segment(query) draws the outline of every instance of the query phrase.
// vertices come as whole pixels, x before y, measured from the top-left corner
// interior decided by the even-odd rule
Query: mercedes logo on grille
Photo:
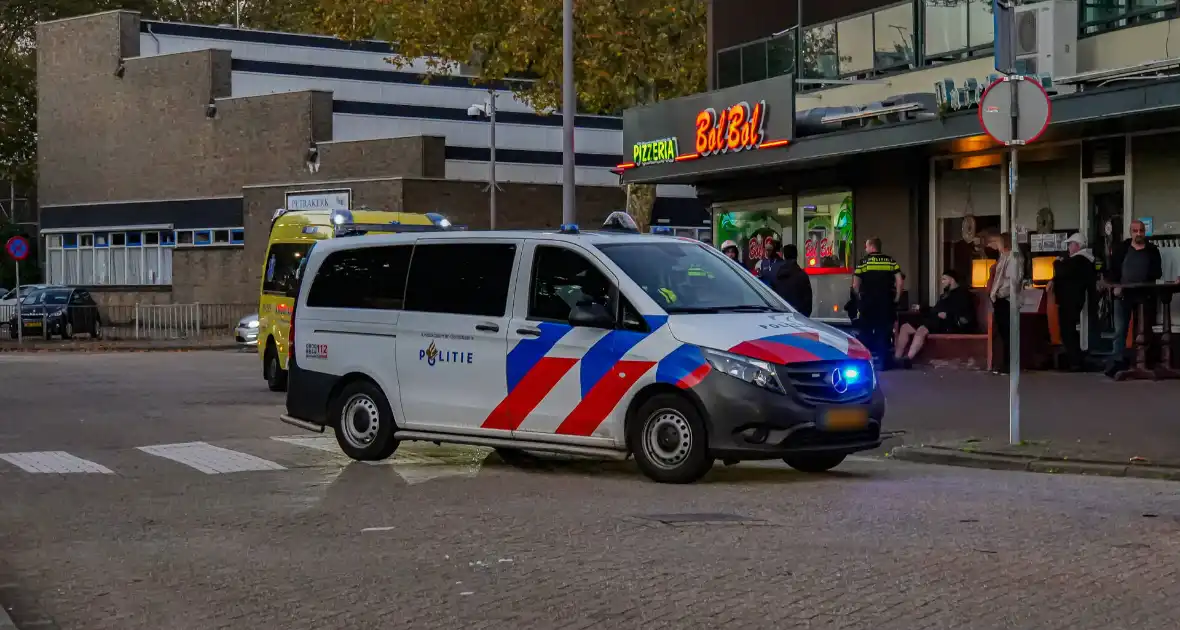
[[[842,369],[836,368],[827,376],[828,383],[832,386],[836,393],[841,394],[846,393],[849,387],[849,383],[845,380]]]

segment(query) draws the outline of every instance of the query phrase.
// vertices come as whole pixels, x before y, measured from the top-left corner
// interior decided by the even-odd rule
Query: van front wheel
[[[400,442],[394,438],[396,426],[391,408],[380,388],[370,381],[358,380],[345,386],[330,404],[329,410],[338,443],[344,453],[352,459],[360,461],[379,461],[389,458],[396,450]]]
[[[628,429],[628,444],[639,468],[650,479],[664,483],[692,483],[702,478],[712,468],[714,461],[709,452],[704,424],[693,404],[682,396],[674,394],[659,394],[646,401],[638,410]]]

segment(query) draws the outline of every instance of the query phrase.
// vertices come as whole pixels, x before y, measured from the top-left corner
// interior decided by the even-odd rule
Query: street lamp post
[[[490,122],[489,129],[489,165],[488,184],[484,191],[489,192],[489,229],[496,230],[496,195],[497,191],[496,158],[496,93],[494,87],[489,87],[488,91],[489,95],[488,100],[481,104],[474,104],[468,108],[468,116],[477,119],[487,118]]]
[[[497,190],[496,163],[496,93],[494,88],[489,88],[488,115],[490,121],[489,132],[490,161],[489,166],[489,223],[491,231],[496,229],[496,194]]]
[[[563,99],[563,170],[562,191],[563,195],[562,214],[562,224],[576,224],[575,167],[575,132],[576,94],[574,82],[574,0],[563,0],[563,77],[562,81]]]

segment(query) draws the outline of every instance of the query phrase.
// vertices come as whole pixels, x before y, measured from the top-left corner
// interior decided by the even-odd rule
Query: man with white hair
[[[1086,245],[1083,237],[1078,233],[1074,233],[1066,240],[1068,255],[1054,261],[1054,275],[1050,287],[1056,301],[1058,322],[1062,341],[1066,355],[1064,367],[1072,371],[1080,371],[1083,367],[1083,358],[1079,328],[1082,310],[1088,302],[1093,303],[1097,278],[1093,253]]]

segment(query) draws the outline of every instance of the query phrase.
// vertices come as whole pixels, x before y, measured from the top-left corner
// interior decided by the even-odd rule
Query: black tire
[[[288,375],[286,371],[282,369],[280,364],[277,350],[273,344],[269,344],[264,355],[264,376],[271,392],[285,392],[287,388]]]
[[[391,408],[385,396],[378,386],[368,380],[359,380],[348,384],[329,404],[329,420],[335,431],[337,441],[343,452],[351,458],[360,461],[381,461],[393,455],[400,442],[393,437],[397,428]]]
[[[697,481],[707,474],[714,464],[714,458],[709,454],[708,438],[703,422],[695,406],[683,396],[671,393],[655,395],[640,406],[628,425],[628,445],[640,469],[645,476],[657,482],[683,484]]]
[[[92,326],[91,333],[90,331],[91,338],[97,340],[102,338],[102,324],[100,320],[96,317]]]
[[[72,322],[67,319],[62,323],[62,329],[61,338],[64,340],[68,340],[73,338],[74,334],[73,326]]]
[[[789,455],[782,460],[791,467],[799,471],[809,473],[824,473],[840,465],[848,455],[841,453],[828,453],[818,452],[816,453],[802,453]]]

